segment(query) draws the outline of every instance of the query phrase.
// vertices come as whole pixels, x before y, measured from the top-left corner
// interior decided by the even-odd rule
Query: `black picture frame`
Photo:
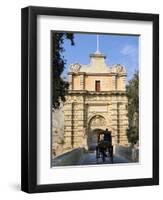
[[[21,96],[22,100],[21,109],[21,190],[29,193],[63,191],[73,190],[96,189],[104,188],[127,187],[136,186],[159,185],[159,14],[132,13],[94,10],[70,9],[62,8],[40,7],[31,6],[22,9],[21,16],[21,65],[21,78],[22,76],[21,85]],[[70,183],[58,184],[38,185],[37,182],[37,16],[40,15],[63,16],[80,17],[110,19],[136,20],[141,21],[151,21],[153,24],[153,178],[146,178],[122,180],[102,181],[90,182]]]

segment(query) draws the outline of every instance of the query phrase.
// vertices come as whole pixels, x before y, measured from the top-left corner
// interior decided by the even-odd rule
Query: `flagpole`
[[[97,52],[99,52],[99,35],[97,33]]]

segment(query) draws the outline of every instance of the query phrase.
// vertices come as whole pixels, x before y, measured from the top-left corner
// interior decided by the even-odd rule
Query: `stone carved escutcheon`
[[[105,118],[99,115],[98,115],[94,117],[93,117],[90,122],[90,125],[93,126],[99,127],[102,126],[106,126],[106,122]]]

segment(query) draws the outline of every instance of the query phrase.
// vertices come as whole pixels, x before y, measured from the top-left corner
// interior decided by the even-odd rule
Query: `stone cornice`
[[[89,55],[91,56],[89,57],[100,58],[104,58],[105,60],[106,56],[104,54],[100,53],[93,53]]]
[[[77,73],[73,72],[69,72],[68,75],[80,75],[95,76],[116,76],[120,77],[121,76],[125,76],[126,78],[127,74],[125,73],[117,73],[113,72],[103,73],[93,73],[87,72],[89,73],[83,72],[79,72]]]
[[[68,93],[68,95],[75,94],[91,95],[99,95],[97,96],[102,95],[126,95],[126,91],[119,91],[121,90],[112,91],[114,90],[110,91],[102,91],[98,92],[94,91],[80,90],[69,90]]]

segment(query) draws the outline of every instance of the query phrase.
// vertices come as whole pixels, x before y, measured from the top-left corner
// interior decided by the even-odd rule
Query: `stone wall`
[[[52,165],[53,167],[58,166],[62,166],[77,165],[77,162],[78,164],[80,160],[85,151],[84,148],[77,148],[75,149],[74,149],[62,154],[63,155],[58,156],[54,159],[52,161]]]
[[[84,74],[81,73],[77,74],[70,74],[69,77],[69,82],[71,79],[70,89],[73,90],[82,90],[95,91],[95,82],[96,80],[100,81],[100,90],[103,91],[109,91],[118,90],[125,91],[125,83],[126,77],[125,75],[119,76],[118,76],[115,74],[112,75],[108,74],[94,75],[96,74]]]
[[[64,117],[63,108],[61,105],[61,108],[56,110],[52,110],[52,117],[51,115],[52,119],[52,155],[53,159],[56,155],[62,154],[64,150],[63,148],[64,140]]]

